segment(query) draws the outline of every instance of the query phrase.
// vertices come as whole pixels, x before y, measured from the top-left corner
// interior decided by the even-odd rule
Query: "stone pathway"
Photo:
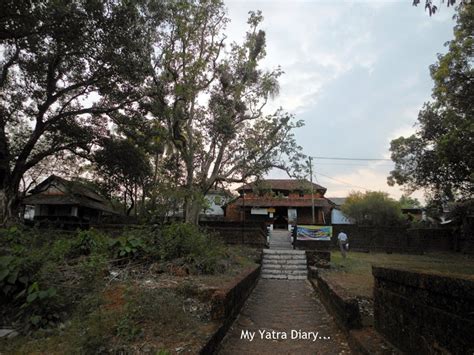
[[[339,329],[332,318],[326,311],[310,284],[308,280],[286,280],[260,279],[258,283],[228,333],[221,346],[219,353],[223,355],[232,354],[351,354],[345,335]],[[291,249],[287,231],[273,231],[270,243],[270,249]]]

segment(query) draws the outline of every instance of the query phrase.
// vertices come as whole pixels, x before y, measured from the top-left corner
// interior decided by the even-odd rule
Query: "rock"
[[[4,337],[8,338],[12,338],[18,336],[19,334],[18,332],[13,329],[5,328],[1,329],[0,330],[0,338]]]

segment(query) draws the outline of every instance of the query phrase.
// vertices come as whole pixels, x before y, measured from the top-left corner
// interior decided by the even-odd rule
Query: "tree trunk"
[[[199,221],[199,216],[202,206],[201,202],[198,200],[193,196],[190,196],[185,198],[184,213],[184,219],[186,223],[195,224],[193,225],[198,225]]]
[[[18,222],[18,212],[19,202],[17,198],[16,194],[10,192],[9,189],[0,189],[0,226],[8,226],[14,224]]]

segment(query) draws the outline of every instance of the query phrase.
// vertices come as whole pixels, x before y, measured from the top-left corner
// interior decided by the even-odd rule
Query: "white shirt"
[[[344,242],[346,242],[348,238],[346,234],[344,232],[340,232],[338,235],[338,240]]]

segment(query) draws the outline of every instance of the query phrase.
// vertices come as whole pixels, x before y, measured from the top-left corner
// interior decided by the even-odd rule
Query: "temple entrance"
[[[286,207],[277,207],[275,208],[274,221],[274,228],[277,229],[288,229],[288,208]]]

